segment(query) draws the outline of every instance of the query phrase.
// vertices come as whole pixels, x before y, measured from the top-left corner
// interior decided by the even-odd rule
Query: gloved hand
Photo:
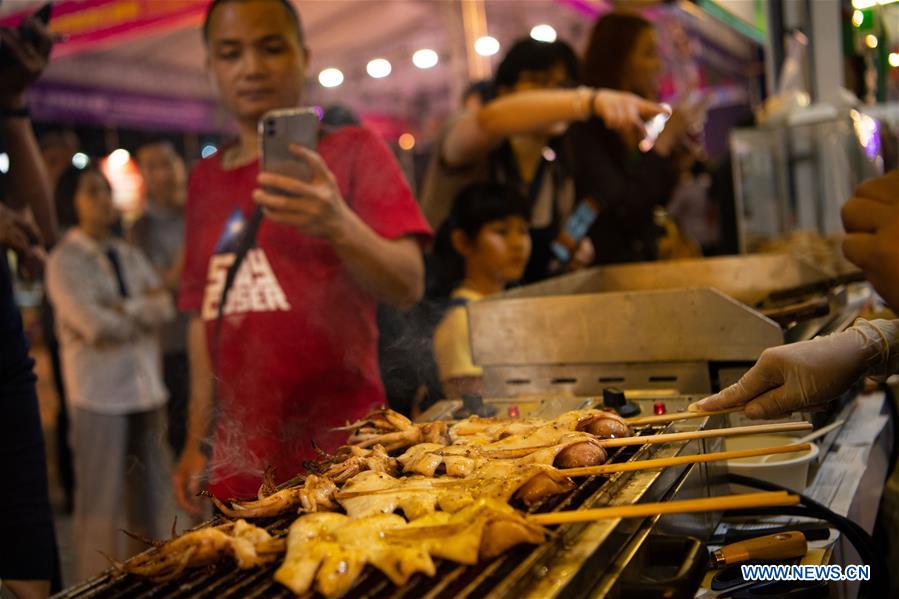
[[[807,341],[771,348],[764,351],[755,365],[735,384],[690,406],[691,410],[718,410],[744,405],[746,416],[753,419],[782,417],[794,411],[806,409],[822,404],[837,397],[847,390],[862,376],[887,376],[899,367],[899,321],[878,320],[873,322],[858,320],[855,325],[846,331]]]

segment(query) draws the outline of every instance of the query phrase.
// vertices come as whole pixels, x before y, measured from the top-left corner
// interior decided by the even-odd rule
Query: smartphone
[[[313,108],[295,108],[270,111],[264,114],[259,122],[261,166],[263,171],[271,172],[307,181],[311,179],[312,173],[307,163],[293,154],[289,149],[290,144],[296,144],[312,150],[316,150],[320,127],[320,122],[317,114]]]
[[[669,110],[666,112],[660,113],[645,123],[644,129],[645,131],[645,137],[639,142],[639,149],[643,152],[647,152],[651,150],[670,117],[671,113],[671,107],[666,104],[661,104]]]

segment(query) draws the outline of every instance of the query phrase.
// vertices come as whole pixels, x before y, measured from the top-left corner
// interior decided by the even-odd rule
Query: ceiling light
[[[498,53],[500,49],[500,44],[493,36],[483,36],[475,41],[474,47],[476,52],[480,55],[485,57],[494,55]]]
[[[888,57],[888,62],[890,66],[895,68],[899,68],[899,53],[895,52],[891,52]]]
[[[872,34],[868,34],[865,38],[865,43],[868,48],[873,49],[877,48],[878,44],[878,38]]]
[[[438,55],[434,50],[428,49],[420,49],[413,54],[412,61],[415,66],[420,69],[428,69],[437,65],[439,61]]]
[[[374,78],[383,78],[389,75],[392,70],[392,66],[388,60],[381,58],[377,58],[368,62],[366,69],[367,73]]]
[[[323,87],[332,88],[341,85],[344,80],[344,75],[338,68],[326,68],[319,73],[318,80]]]
[[[540,24],[533,27],[530,32],[530,36],[533,40],[550,43],[553,42],[557,39],[557,34],[554,28],[547,24]]]
[[[0,153],[0,173],[5,174],[9,172],[9,157],[7,153],[3,152],[4,153]]]

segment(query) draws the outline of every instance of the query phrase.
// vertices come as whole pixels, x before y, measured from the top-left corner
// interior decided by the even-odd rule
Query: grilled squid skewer
[[[441,511],[411,523],[394,514],[380,514],[365,518],[357,518],[331,513],[310,514],[299,518],[289,528],[285,560],[275,574],[275,579],[299,596],[314,590],[329,598],[340,597],[349,591],[367,563],[380,570],[396,585],[406,584],[411,576],[418,572],[430,576],[436,575],[436,568],[432,558],[441,558],[468,565],[493,557],[518,544],[543,542],[546,532],[541,526],[529,523],[523,516],[504,503],[488,500],[480,500],[454,515]]]
[[[561,431],[585,431],[601,438],[615,438],[632,435],[632,431],[624,419],[612,412],[593,409],[568,412],[552,420],[536,419],[507,420],[473,417],[453,423],[439,421],[435,422],[414,423],[404,416],[386,408],[374,411],[362,419],[338,430],[351,430],[348,444],[367,447],[379,442],[389,451],[403,449],[422,443],[429,443],[441,445],[458,444],[476,444],[494,442],[509,436],[530,434],[540,428],[553,427]]]
[[[157,582],[165,582],[176,578],[186,569],[215,563],[225,556],[231,556],[239,569],[247,569],[272,561],[285,550],[283,540],[272,538],[267,531],[240,519],[214,527],[207,527],[185,533],[167,541],[148,541],[156,549],[138,555],[120,564],[113,564],[121,571],[149,578]]]
[[[358,447],[344,447],[333,457],[337,460],[320,474],[309,474],[299,485],[277,490],[271,469],[267,470],[256,500],[246,501],[231,500],[223,501],[209,494],[210,501],[226,516],[234,518],[253,518],[272,517],[292,511],[306,512],[329,511],[337,509],[337,505],[333,499],[339,485],[364,471],[378,472],[388,474],[397,474],[400,465],[395,459],[388,456],[383,447],[377,445],[370,449],[365,449]]]

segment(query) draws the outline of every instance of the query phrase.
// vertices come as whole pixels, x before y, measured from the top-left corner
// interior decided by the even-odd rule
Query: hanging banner
[[[63,0],[53,3],[49,27],[51,31],[60,36],[61,40],[54,46],[53,57],[59,57],[90,51],[95,51],[124,43],[156,33],[197,25],[201,22],[209,2],[205,0]],[[16,26],[23,19],[36,11],[40,4],[0,19],[0,26]]]
[[[40,82],[27,92],[28,102],[33,118],[40,122],[56,122],[90,124],[112,127],[129,127],[138,129],[201,132],[217,132],[223,130],[222,119],[217,118],[216,104],[211,101],[148,95],[46,82]]]

